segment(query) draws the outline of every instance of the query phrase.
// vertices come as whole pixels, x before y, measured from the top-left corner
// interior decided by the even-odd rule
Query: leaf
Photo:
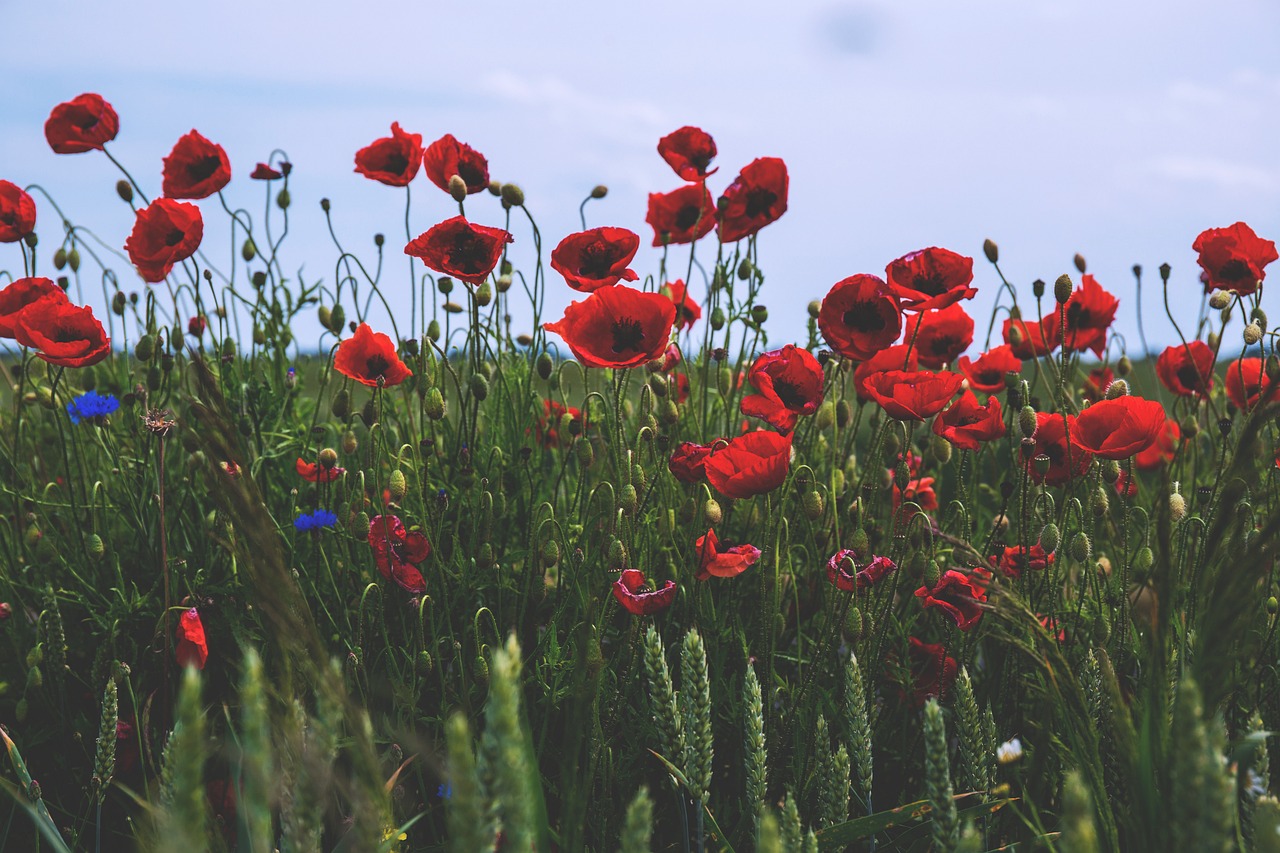
[[[38,799],[33,803],[28,800],[25,792],[31,789],[32,778],[16,745],[4,729],[0,726],[0,737],[3,741],[18,779],[23,784],[23,790],[7,780],[0,780],[4,788],[29,815],[40,832],[58,853],[71,853],[55,824],[42,798]]]
[[[892,827],[908,824],[928,815],[932,808],[927,800],[920,800],[888,810],[830,826],[818,832],[817,836],[821,850],[843,850],[855,841],[878,833]],[[982,803],[959,810],[960,817],[975,817],[997,811],[1012,800],[1003,799],[990,803]],[[980,796],[980,792],[967,792],[953,797],[957,803],[968,798]]]

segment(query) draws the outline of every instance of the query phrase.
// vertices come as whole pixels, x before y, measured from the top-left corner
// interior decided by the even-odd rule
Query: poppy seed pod
[[[815,320],[819,318],[821,307],[821,302],[817,300],[812,300],[808,303],[807,310],[810,317]]]
[[[1071,279],[1068,274],[1063,274],[1056,279],[1054,285],[1054,293],[1056,301],[1060,304],[1064,304],[1070,299],[1074,286]]]
[[[1033,296],[1038,300],[1043,297],[1046,289],[1046,283],[1041,279],[1035,279],[1032,284],[1032,288]]]
[[[998,245],[992,240],[988,238],[983,241],[983,252],[988,261],[993,264],[998,263],[999,255]]]
[[[1055,523],[1049,521],[1042,529],[1040,536],[1040,545],[1047,555],[1055,552],[1060,542],[1060,534],[1059,529]]]
[[[1091,553],[1091,543],[1088,536],[1082,531],[1075,534],[1070,544],[1069,554],[1074,561],[1081,563],[1086,563],[1090,559]]]

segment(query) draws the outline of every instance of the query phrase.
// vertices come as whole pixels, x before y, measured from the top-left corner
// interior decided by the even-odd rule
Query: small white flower
[[[1023,753],[1023,749],[1019,738],[1015,737],[999,746],[996,753],[996,757],[999,763],[1003,765],[1011,764],[1021,760]]]

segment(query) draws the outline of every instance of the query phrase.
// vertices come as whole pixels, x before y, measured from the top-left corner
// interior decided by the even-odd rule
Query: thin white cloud
[[[1210,185],[1223,190],[1234,191],[1243,190],[1272,193],[1280,191],[1280,172],[1253,165],[1211,157],[1184,155],[1166,155],[1157,158],[1149,164],[1150,171],[1156,175],[1182,182]]]

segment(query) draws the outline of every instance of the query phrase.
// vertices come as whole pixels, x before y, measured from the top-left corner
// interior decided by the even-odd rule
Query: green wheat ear
[[[449,791],[446,801],[446,820],[449,831],[451,849],[460,853],[492,849],[495,832],[487,816],[486,799],[477,771],[471,733],[465,715],[456,711],[449,719],[446,727]]]
[[[651,836],[653,825],[653,803],[649,796],[647,787],[641,786],[627,809],[621,838],[620,853],[650,853]]]
[[[710,691],[705,648],[697,629],[690,629],[685,638],[681,655],[683,719],[686,736],[685,773],[689,781],[691,797],[700,802],[706,802],[711,781],[713,756]]]
[[[749,824],[749,835],[755,836],[766,795],[767,777],[767,757],[765,741],[762,690],[753,666],[748,664],[744,686],[744,718],[745,808]]]
[[[955,706],[962,788],[968,791],[988,791],[992,786],[992,770],[991,763],[994,752],[987,748],[982,717],[978,707],[967,668],[962,667],[956,682],[956,697]]]
[[[683,762],[685,747],[684,727],[660,635],[651,624],[647,629],[644,641],[644,666],[649,688],[649,704],[659,735],[659,746],[662,753],[674,763]]]
[[[241,692],[240,776],[243,786],[243,796],[238,799],[237,814],[254,849],[270,849],[272,845],[272,805],[276,799],[276,792],[273,787],[271,723],[265,691],[261,659],[254,648],[248,648],[244,656]]]
[[[1234,780],[1227,771],[1222,751],[1223,736],[1219,725],[1205,722],[1201,694],[1195,681],[1188,675],[1179,685],[1174,706],[1170,741],[1171,759],[1170,824],[1168,837],[1189,850],[1208,851],[1229,851],[1235,848],[1235,830],[1233,817],[1235,810]]]
[[[930,699],[924,709],[924,728],[925,762],[927,797],[931,804],[932,830],[936,850],[955,851],[958,841],[958,818],[953,793],[947,748],[947,737],[941,708],[935,699]]]
[[[760,853],[783,853],[783,842],[778,820],[771,809],[765,808],[760,817],[756,849]]]
[[[803,838],[803,826],[797,802],[794,794],[788,789],[783,805],[781,824],[781,841],[783,849],[790,852],[800,850]]]
[[[177,721],[164,750],[164,764],[162,776],[162,801],[167,807],[160,813],[155,850],[204,850],[208,844],[208,811],[203,771],[207,747],[205,733],[206,723],[201,701],[201,675],[194,667],[186,667],[178,699]]]
[[[111,782],[115,770],[118,717],[118,690],[114,679],[108,679],[104,692],[96,748],[93,776],[91,780],[91,791],[97,804],[101,807]]]
[[[531,786],[532,763],[529,759],[520,718],[520,686],[521,650],[513,633],[504,647],[494,651],[490,674],[490,695],[486,710],[486,728],[480,744],[494,783],[491,793],[499,815],[502,829],[513,850],[527,850],[535,846],[535,794]]]
[[[1058,841],[1058,848],[1061,853],[1096,853],[1100,849],[1091,798],[1088,789],[1079,771],[1073,771],[1065,778],[1064,793],[1062,831]]]
[[[848,740],[852,749],[852,763],[863,808],[868,815],[872,812],[873,768],[872,735],[868,704],[861,667],[855,655],[851,654],[846,669],[844,700],[847,723]]]

